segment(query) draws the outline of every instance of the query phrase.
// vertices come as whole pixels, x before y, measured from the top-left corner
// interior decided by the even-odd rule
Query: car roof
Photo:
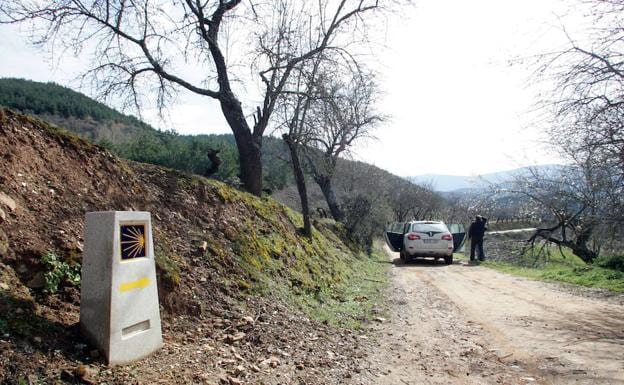
[[[442,221],[410,221],[410,223],[421,224],[436,224],[445,223]]]

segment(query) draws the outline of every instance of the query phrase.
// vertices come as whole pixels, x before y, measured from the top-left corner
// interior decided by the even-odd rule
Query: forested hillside
[[[206,154],[211,150],[218,150],[221,163],[218,170],[212,177],[224,181],[235,182],[238,171],[238,158],[233,135],[180,135],[172,131],[160,131],[132,116],[125,115],[80,93],[54,83],[44,83],[20,79],[0,79],[0,105],[37,116],[105,147],[122,157],[141,162],[165,166],[182,171],[203,175],[211,168],[211,162]],[[268,137],[265,141],[265,156],[263,160],[265,179],[265,184],[268,190],[275,190],[283,187],[291,180],[289,171],[276,164],[284,153],[281,141]]]
[[[54,83],[44,83],[20,79],[0,79],[0,105],[41,117],[57,125],[68,129],[95,142],[103,142],[120,143],[152,131],[152,127],[132,116],[124,115],[109,107],[73,90]]]
[[[52,82],[44,83],[20,79],[5,78],[0,80],[0,104],[15,109],[39,115],[47,114],[67,118],[91,119],[102,122],[110,120],[140,127],[150,128],[149,126],[134,117],[122,114],[82,94]]]

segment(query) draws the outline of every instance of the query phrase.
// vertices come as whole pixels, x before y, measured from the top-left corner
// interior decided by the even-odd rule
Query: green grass
[[[375,244],[373,255],[361,255],[357,257],[345,257],[347,263],[342,270],[343,279],[331,285],[321,285],[316,292],[307,291],[293,295],[293,292],[283,292],[287,302],[300,309],[311,318],[319,321],[328,323],[332,325],[352,329],[359,329],[366,322],[379,315],[380,305],[383,301],[383,289],[388,285],[388,275],[389,261],[380,244]]]
[[[624,272],[604,268],[596,265],[588,265],[579,258],[571,253],[570,249],[563,249],[563,255],[555,248],[550,248],[544,256],[538,257],[527,251],[518,264],[512,264],[507,262],[485,261],[482,265],[507,273],[533,279],[554,282],[561,282],[594,288],[606,289],[611,291],[620,293],[624,292]]]

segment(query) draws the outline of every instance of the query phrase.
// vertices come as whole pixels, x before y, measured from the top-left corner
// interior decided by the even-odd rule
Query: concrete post
[[[157,288],[150,212],[116,212],[91,212],[86,214],[85,227],[85,242],[82,268],[80,323],[82,334],[103,353],[109,364],[124,364],[143,358],[162,347],[162,337]]]

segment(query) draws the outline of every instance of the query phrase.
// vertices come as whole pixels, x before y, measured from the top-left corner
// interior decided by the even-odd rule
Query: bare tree
[[[600,253],[600,242],[594,242],[605,222],[603,215],[605,186],[600,183],[601,176],[596,174],[592,162],[586,162],[584,167],[571,166],[541,171],[532,168],[528,173],[518,174],[507,192],[519,194],[529,199],[532,204],[532,210],[535,215],[544,218],[546,226],[537,229],[534,235],[528,240],[532,246],[537,239],[542,239],[562,247],[568,247],[576,255],[586,262],[591,263]]]
[[[317,103],[313,104],[308,125],[313,126],[310,130],[309,147],[305,153],[313,178],[321,189],[325,198],[333,218],[340,222],[344,217],[332,185],[332,181],[339,158],[348,153],[355,141],[371,136],[373,129],[385,118],[376,109],[377,99],[379,92],[376,85],[374,75],[361,69],[354,72],[350,69],[346,79],[341,77],[334,67],[334,73],[325,72],[318,80],[320,98]]]
[[[320,55],[311,65],[310,71],[306,71],[306,66],[302,66],[297,69],[297,75],[293,76],[292,84],[289,88],[290,92],[282,97],[280,101],[280,111],[283,123],[283,133],[282,138],[288,147],[296,185],[300,200],[304,225],[303,230],[304,235],[311,237],[312,232],[306,180],[302,163],[300,159],[300,152],[308,143],[310,137],[307,122],[309,108],[317,99],[317,81],[316,76],[322,61]]]
[[[394,221],[403,222],[412,219],[418,220],[439,219],[442,214],[442,209],[445,205],[445,200],[429,186],[422,186],[403,179],[396,179],[388,188],[388,203],[392,210],[394,217]]]
[[[288,91],[280,100],[280,106],[283,110],[283,138],[288,147],[296,183],[301,203],[304,220],[304,231],[305,235],[311,235],[310,217],[308,205],[305,177],[300,159],[300,152],[305,154],[309,163],[320,152],[315,146],[319,140],[324,140],[328,135],[327,131],[336,126],[329,125],[320,125],[328,119],[325,115],[319,116],[319,111],[323,114],[327,114],[328,110],[323,107],[337,103],[334,99],[326,94],[328,76],[322,76],[328,74],[331,68],[335,68],[340,58],[324,57],[319,55],[316,60],[310,62],[308,66],[303,65],[296,68],[296,75],[292,75],[292,82],[288,86]],[[336,203],[338,201],[329,181],[329,189],[325,188],[323,184],[318,183],[328,203],[333,201],[326,198],[330,193]],[[314,164],[308,163],[308,168],[312,170],[312,174],[315,180],[319,181],[319,167]],[[343,220],[342,212],[338,218],[335,214],[338,208],[329,205],[331,214],[338,220]],[[338,154],[345,150],[355,138],[344,137],[351,142],[344,144],[344,149],[339,150]],[[337,155],[332,161],[332,176],[336,168]],[[356,131],[351,134],[357,137]],[[357,127],[354,131],[361,128]]]
[[[431,186],[416,185],[415,188],[419,196],[419,197],[413,206],[411,212],[414,219],[418,220],[439,219],[446,200],[439,194],[435,192]]]
[[[545,229],[537,234],[555,243],[569,247],[584,260],[591,262],[600,251],[600,244],[597,239],[620,228],[624,220],[624,99],[624,0],[581,0],[575,4],[577,13],[582,6],[589,26],[586,30],[570,32],[563,27],[567,42],[563,49],[538,56],[536,76],[552,86],[552,92],[547,94],[541,104],[550,115],[547,129],[552,145],[565,156],[572,166],[562,175],[556,178],[533,177],[523,190],[525,195],[529,190],[532,201],[542,200],[541,206],[548,209],[554,219],[554,227]]]
[[[260,196],[262,189],[261,140],[294,67],[328,50],[338,50],[348,54],[351,41],[365,29],[364,16],[380,9],[380,0],[279,0],[261,3],[245,3],[241,0],[172,1],[122,0],[92,1],[76,0],[40,1],[6,0],[0,3],[0,22],[7,23],[31,22],[35,42],[80,52],[86,50],[91,51],[91,68],[85,75],[104,98],[122,98],[127,105],[133,105],[140,110],[146,94],[156,91],[159,108],[168,105],[181,89],[216,100],[235,137],[240,159],[240,176],[246,190]],[[262,86],[262,100],[250,115],[246,115],[242,104],[233,87],[235,80],[242,77],[233,73],[236,66],[227,60],[226,31],[235,31],[252,40],[251,47],[255,47],[255,60],[243,62],[241,67],[257,69],[254,73]],[[301,41],[301,30],[311,33]],[[247,116],[253,116],[253,125],[247,121]],[[190,69],[185,64],[193,63]]]
[[[348,235],[356,242],[369,250],[372,243],[387,223],[394,221],[402,222],[413,218],[425,219],[414,214],[421,208],[428,212],[427,218],[434,219],[439,219],[443,213],[444,198],[428,186],[417,185],[372,165],[361,162],[349,162],[339,159],[336,166],[334,183],[337,196],[341,203],[341,208],[344,214],[343,224],[348,231]]]
[[[570,32],[563,28],[568,43],[562,49],[538,56],[536,73],[537,78],[552,86],[552,92],[546,93],[541,105],[550,115],[547,119],[551,143],[563,153],[573,163],[585,168],[584,162],[594,160],[596,165],[603,164],[616,174],[621,182],[624,178],[624,0],[580,0],[574,6],[584,10],[590,26],[587,30]]]
[[[392,214],[389,206],[388,189],[398,177],[374,166],[363,162],[347,162],[339,158],[334,175],[337,195],[341,203],[341,209],[344,216],[342,221],[347,231],[347,236],[359,246],[364,248],[368,253],[372,248],[374,239],[378,237],[385,224],[392,219]]]
[[[414,207],[418,202],[420,197],[415,185],[406,180],[401,180],[397,179],[395,183],[391,186],[389,186],[389,204],[393,212],[393,220],[397,222],[406,222],[413,214]]]

